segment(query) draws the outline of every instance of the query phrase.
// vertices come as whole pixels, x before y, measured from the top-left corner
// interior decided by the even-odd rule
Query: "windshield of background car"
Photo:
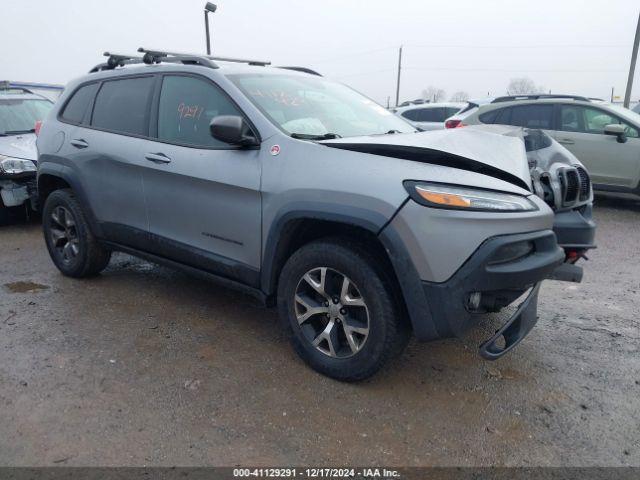
[[[10,133],[27,133],[34,129],[36,121],[45,119],[54,104],[48,100],[40,99],[0,98],[0,135]]]
[[[416,131],[414,127],[368,98],[341,84],[315,77],[278,75],[239,74],[228,76],[258,108],[277,126],[288,134],[319,136],[330,134],[346,137],[390,133],[410,133]]]
[[[621,106],[617,105],[610,105],[609,108],[616,113],[620,114],[623,118],[633,122],[636,126],[640,126],[640,115],[636,111],[630,110]]]

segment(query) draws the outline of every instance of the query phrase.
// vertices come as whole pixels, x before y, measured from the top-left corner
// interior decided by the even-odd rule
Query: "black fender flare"
[[[419,275],[400,236],[390,223],[394,215],[389,218],[380,213],[363,208],[316,202],[298,202],[292,207],[281,210],[275,217],[266,239],[261,270],[261,289],[268,295],[274,294],[277,282],[276,257],[278,246],[289,222],[299,220],[316,220],[336,222],[365,229],[377,237],[388,255],[401,291],[409,317],[416,335],[420,340],[433,340],[443,337],[436,328]]]
[[[88,222],[94,235],[98,237],[102,237],[102,231],[91,208],[85,191],[81,183],[74,173],[73,169],[68,166],[50,162],[41,161],[38,166],[37,184],[38,188],[38,196],[41,189],[41,176],[46,175],[59,178],[68,184],[78,198],[85,214]],[[41,206],[44,207],[44,201]]]

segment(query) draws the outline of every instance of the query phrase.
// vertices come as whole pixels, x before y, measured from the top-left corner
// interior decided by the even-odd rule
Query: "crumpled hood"
[[[37,161],[36,135],[32,133],[15,135],[0,137],[0,155],[35,161]]]
[[[531,191],[531,180],[525,148],[521,138],[503,135],[496,133],[463,128],[455,129],[403,134],[376,135],[323,141],[322,144],[330,147],[445,166],[476,172],[498,178]]]

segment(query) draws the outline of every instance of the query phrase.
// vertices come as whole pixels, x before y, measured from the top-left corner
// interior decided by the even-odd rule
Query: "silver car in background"
[[[32,93],[29,89],[12,87],[8,82],[1,82],[0,87],[0,224],[8,222],[23,212],[25,205],[32,209],[36,209],[36,168],[37,160],[36,137],[36,129],[37,123],[46,117],[53,106],[53,102],[42,96]]]

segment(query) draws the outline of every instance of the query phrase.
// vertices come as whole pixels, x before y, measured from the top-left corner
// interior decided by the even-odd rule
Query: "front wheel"
[[[303,360],[316,370],[333,378],[344,381],[359,381],[371,376],[379,370],[387,360],[405,346],[409,335],[409,330],[399,317],[396,303],[387,276],[375,267],[379,263],[362,247],[342,239],[316,241],[303,247],[291,256],[282,270],[279,283],[278,294],[280,316],[294,348]]]
[[[54,264],[64,275],[77,278],[87,277],[95,275],[104,269],[109,263],[111,252],[100,245],[91,232],[80,205],[71,190],[57,190],[50,194],[45,203],[42,215],[43,231],[47,247]]]

